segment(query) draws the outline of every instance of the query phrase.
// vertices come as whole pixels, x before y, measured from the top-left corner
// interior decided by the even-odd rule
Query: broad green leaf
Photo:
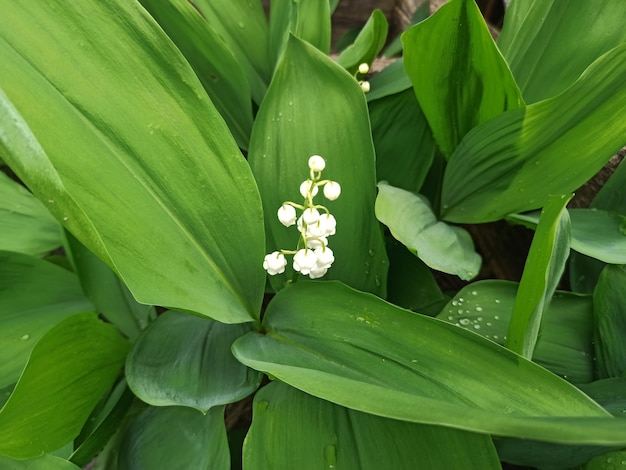
[[[63,233],[60,225],[40,201],[36,198],[20,184],[12,180],[0,171],[0,228],[0,249],[9,251],[13,251],[35,256],[42,256],[61,246],[63,242]]]
[[[431,128],[435,139],[446,158],[450,158],[465,135],[474,127],[507,110],[521,108],[524,104],[521,94],[507,65],[497,48],[479,9],[473,0],[452,0],[441,7],[433,16],[411,28],[403,34],[404,63],[407,73],[411,79],[414,91]]]
[[[374,10],[352,45],[343,50],[337,59],[337,63],[353,74],[357,71],[360,64],[363,63],[371,64],[383,47],[387,39],[388,25],[386,18],[380,9]]]
[[[0,453],[16,458],[31,458],[56,449],[76,437],[93,408],[111,386],[119,373],[128,350],[128,344],[113,327],[102,322],[93,314],[78,314],[66,319],[45,334],[33,349],[27,365],[9,399],[0,411]]]
[[[591,208],[610,211],[621,216],[626,216],[626,164],[620,164],[613,174],[600,190],[594,199],[591,204]],[[570,280],[573,290],[580,292],[592,293],[594,289],[600,273],[604,267],[604,263],[592,259],[583,255],[573,254],[570,265]],[[601,233],[596,233],[596,237],[600,237]]]
[[[279,292],[269,305],[264,318],[265,334],[252,332],[236,341],[232,349],[239,360],[310,394],[353,409],[400,420],[439,425],[490,434],[565,443],[612,445],[626,445],[626,428],[621,420],[613,418],[598,405],[570,384],[522,357],[482,337],[441,321],[400,309],[374,296],[353,290],[337,282],[299,282]]]
[[[626,88],[623,83],[626,72],[626,43],[608,52],[590,66],[576,83],[557,97],[516,110],[509,111],[473,129],[464,139],[451,158],[446,169],[442,198],[442,215],[445,220],[461,223],[477,223],[497,220],[511,213],[532,210],[543,206],[550,194],[564,194],[573,191],[595,174],[604,164],[626,141],[626,120],[615,119],[626,105]]]
[[[213,408],[205,415],[196,410],[184,407],[148,407],[133,423],[127,431],[121,446],[117,470],[159,469],[178,470],[226,470],[230,468],[230,461],[224,421],[224,407]]]
[[[126,286],[112,270],[68,232],[66,236],[67,240],[66,249],[71,259],[74,269],[78,274],[83,291],[94,304],[97,312],[102,315],[130,339],[134,340],[156,314],[153,306],[139,304],[133,297]]]
[[[626,264],[626,217],[615,213],[591,208],[593,209],[568,209],[571,222],[571,249],[580,253],[607,263],[616,264]],[[519,222],[534,229],[539,217],[537,212],[525,214],[512,214],[507,218],[515,222]]]
[[[369,102],[391,95],[397,94],[401,92],[412,88],[412,83],[405,70],[402,57],[386,67],[381,71],[373,76],[369,80],[371,88],[370,92],[365,95]]]
[[[418,192],[424,181],[432,163],[436,147],[427,122],[411,90],[403,91],[368,103],[374,145],[376,152],[376,167],[378,180],[387,182],[393,186],[411,191]]]
[[[626,374],[626,343],[624,339],[626,335],[626,307],[623,302],[626,297],[626,269],[622,266],[607,265],[601,273],[593,295],[594,307],[594,343],[596,362],[596,374],[599,379],[622,376]]]
[[[505,344],[507,348],[531,360],[536,344],[544,313],[554,293],[562,275],[569,255],[570,243],[570,221],[566,206],[573,194],[565,196],[553,196],[549,198],[545,207],[542,211],[526,262],[519,286],[508,329],[508,338]]]
[[[120,381],[107,398],[101,410],[96,409],[75,441],[76,449],[71,455],[69,459],[74,463],[83,467],[89,463],[97,453],[99,453],[119,428],[127,412],[130,408],[135,397],[128,387],[125,381]]]
[[[198,8],[209,25],[226,43],[246,72],[254,100],[257,104],[261,103],[271,77],[271,71],[268,48],[269,42],[269,29],[261,3],[257,0],[194,0],[193,4]]]
[[[392,235],[431,268],[451,274],[455,274],[464,280],[468,280],[476,276],[481,266],[481,257],[475,251],[471,237],[466,230],[438,221],[424,197],[382,182],[378,186],[379,190],[375,207],[377,219],[388,227]]]
[[[151,14],[185,56],[193,68],[216,108],[225,120],[240,148],[247,150],[253,121],[251,92],[247,76],[242,66],[221,37],[213,30],[189,1],[183,0],[162,1],[158,0],[140,0],[142,4]]]
[[[580,295],[557,290],[544,313],[541,332],[533,356],[533,361],[574,384],[590,383],[594,377],[592,314],[592,300],[590,295]],[[440,312],[437,318],[478,334],[499,344],[504,345],[517,293],[518,283],[496,280],[485,280],[470,284],[459,291]]]
[[[626,14],[626,4],[621,0],[605,0],[601,2],[591,2],[583,0],[564,2],[557,0],[515,0],[507,10],[502,31],[498,38],[498,46],[510,67],[528,104],[557,95],[569,87],[592,62],[612,48],[626,41],[626,31],[623,24],[623,19]]]
[[[582,467],[582,470],[615,470],[626,467],[626,449],[609,452],[603,455],[594,457]]]
[[[249,331],[249,326],[245,324],[227,325],[212,320],[174,311],[168,311],[160,316],[145,330],[134,344],[126,364],[126,375],[130,387],[139,398],[152,405],[159,406],[179,405],[195,408],[204,413],[213,407],[234,402],[251,394],[260,384],[261,374],[239,363],[232,355],[231,348],[233,341]]]
[[[587,384],[580,385],[580,388],[587,394],[603,406],[608,411],[615,416],[626,420],[626,376],[598,380]]]
[[[13,384],[18,380],[20,374],[26,363],[31,352],[42,336],[63,320],[75,314],[93,310],[93,305],[84,297],[77,278],[74,274],[51,263],[24,254],[0,251],[0,345],[0,388]]]
[[[262,212],[257,189],[251,173],[226,126],[188,64],[152,18],[137,3],[84,0],[69,3],[57,0],[45,4],[9,3],[3,10],[4,26],[0,28],[0,87],[7,96],[0,95],[1,150],[5,160],[29,187],[81,242],[116,270],[140,303],[181,307],[228,323],[250,321],[258,314],[263,290],[263,255]]]
[[[0,455],[0,467],[4,470],[79,470],[79,467],[64,459],[51,455],[45,455],[38,458],[26,460],[21,460],[13,459],[9,457]]]
[[[329,247],[334,251],[335,261],[325,278],[339,280],[360,290],[373,292],[385,296],[387,263],[382,234],[374,215],[376,183],[374,154],[365,99],[362,91],[354,79],[330,59],[304,42],[292,36],[259,112],[253,130],[249,160],[261,192],[266,221],[267,253],[282,249],[293,250],[297,246],[299,234],[295,227],[284,227],[277,219],[276,212],[285,201],[303,202],[299,187],[309,176],[308,160],[311,155],[320,155],[327,161],[322,177],[338,182],[344,190],[337,201],[327,201],[321,193],[314,201],[318,204],[324,204],[337,220],[336,234],[329,238]],[[284,275],[271,276],[272,285],[277,291],[294,275],[290,262]]]
[[[244,446],[244,462],[246,470],[256,470],[296,468],[300,470],[317,469],[414,469],[447,470],[459,467],[459,463],[463,462],[463,469],[501,469],[500,464],[490,437],[447,428],[417,424],[388,419],[348,409],[303,393],[280,382],[275,382],[266,386],[256,394],[253,409],[253,421]]]
[[[269,46],[271,65],[275,67],[287,44],[291,34],[312,45],[325,54],[329,54],[331,41],[331,12],[328,0],[300,0],[296,2],[289,0],[272,0],[270,12],[269,39]]]

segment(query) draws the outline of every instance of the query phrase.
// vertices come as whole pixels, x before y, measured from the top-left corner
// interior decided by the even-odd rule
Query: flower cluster
[[[323,186],[323,194],[327,199],[332,201],[337,199],[342,191],[339,183],[329,180],[322,180],[321,174],[325,167],[325,161],[320,155],[312,155],[308,162],[310,173],[309,178],[300,184],[300,193],[304,199],[303,205],[288,201],[284,202],[278,210],[277,215],[280,222],[287,227],[296,225],[300,233],[297,249],[275,251],[265,256],[263,267],[270,275],[283,274],[287,265],[286,254],[293,254],[293,270],[314,279],[324,276],[334,261],[333,251],[328,247],[328,237],[334,235],[336,231],[336,220],[326,207],[314,204],[313,199],[319,192],[319,188]],[[299,218],[297,215],[297,209],[303,211]]]

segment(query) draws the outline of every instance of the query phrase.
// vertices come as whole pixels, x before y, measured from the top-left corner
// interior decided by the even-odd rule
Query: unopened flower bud
[[[288,227],[296,223],[296,211],[294,207],[288,204],[283,204],[278,210],[277,216],[279,220],[284,226]]]
[[[358,68],[359,73],[364,75],[368,73],[370,68],[368,64],[366,63],[361,63]]]
[[[320,172],[324,170],[325,166],[325,160],[320,156],[318,155],[314,155],[309,158],[308,163],[310,169],[316,172]]]
[[[314,186],[314,182],[312,180],[308,179],[301,183],[299,190],[301,195],[306,198],[312,186],[312,194],[311,194],[313,197],[317,195],[318,191],[318,187]]]
[[[341,187],[338,182],[330,181],[324,185],[323,193],[326,198],[332,201],[336,200],[340,196],[341,192]]]

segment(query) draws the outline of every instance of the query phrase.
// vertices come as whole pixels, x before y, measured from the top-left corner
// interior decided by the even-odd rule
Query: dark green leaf
[[[447,470],[459,467],[461,461],[462,468],[481,470],[501,468],[490,437],[451,429],[392,420],[348,409],[308,395],[279,382],[274,382],[263,388],[255,397],[253,422],[245,442],[244,461],[246,470],[256,470],[296,468],[300,470],[329,469],[338,468],[367,470],[374,469],[412,469]]]
[[[421,107],[429,123],[436,141],[446,158],[450,158],[462,139],[472,128],[507,110],[519,108],[524,105],[520,92],[506,63],[498,51],[480,11],[473,0],[453,0],[443,5],[433,16],[411,28],[403,34],[404,64]]]
[[[385,16],[381,10],[375,9],[366,23],[352,45],[343,50],[337,59],[337,63],[353,74],[357,71],[360,64],[363,63],[371,64],[374,60],[384,45],[387,38],[388,24]]]
[[[33,349],[27,365],[9,399],[0,412],[0,453],[16,458],[31,458],[56,449],[76,437],[91,411],[111,385],[119,373],[128,350],[128,344],[111,325],[104,324],[93,314],[79,314],[66,319],[45,334]]]
[[[276,217],[276,212],[285,201],[303,202],[299,190],[300,184],[309,177],[308,158],[316,153],[326,159],[326,166],[322,178],[339,182],[344,190],[339,199],[328,203],[321,194],[315,201],[323,200],[337,221],[337,233],[329,239],[329,245],[335,255],[335,261],[325,278],[340,280],[358,289],[384,295],[386,287],[387,262],[382,234],[374,215],[375,187],[375,158],[364,95],[355,80],[331,60],[311,46],[292,36],[259,112],[253,130],[249,160],[261,192],[266,219],[267,252],[283,249],[294,250],[300,233],[293,227],[285,228]],[[278,291],[294,274],[290,262],[285,274],[271,277],[272,285]]]
[[[401,92],[412,88],[412,84],[404,68],[403,59],[401,58],[382,69],[383,70],[376,74],[369,80],[371,88],[370,92],[365,95],[369,103],[370,102],[390,95],[397,94]],[[410,94],[414,95],[412,90]]]
[[[543,206],[550,194],[564,194],[573,191],[594,175],[625,142],[626,120],[616,119],[626,105],[626,88],[623,83],[626,72],[626,43],[610,51],[592,64],[575,84],[557,97],[531,105],[523,109],[509,111],[477,127],[468,134],[452,156],[446,169],[442,198],[442,215],[445,220],[462,223],[476,223],[497,220],[511,213],[532,210]]]
[[[169,311],[159,316],[140,336],[134,345],[126,363],[126,374],[129,385],[135,394],[145,402],[158,406],[180,405],[195,408],[204,413],[213,407],[234,402],[251,394],[259,386],[261,374],[244,366],[232,357],[231,348],[233,341],[248,332],[250,328],[248,324],[227,325],[212,320],[174,311]]]
[[[600,404],[608,411],[615,416],[619,418],[626,419],[626,376],[599,380],[579,386],[582,390]]]
[[[0,455],[0,467],[4,470],[79,470],[79,467],[64,459],[51,455],[45,455],[36,459],[22,460],[18,460],[8,457]]]

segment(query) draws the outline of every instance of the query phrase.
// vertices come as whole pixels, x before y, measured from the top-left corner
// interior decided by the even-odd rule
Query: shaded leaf
[[[386,42],[388,29],[388,24],[385,16],[381,10],[375,9],[355,40],[354,43],[343,50],[336,60],[338,64],[345,68],[351,74],[357,73],[358,68],[361,63],[371,64],[374,60]]]
[[[402,57],[386,67],[378,73],[373,76],[369,80],[371,87],[371,91],[365,95],[369,102],[391,95],[397,94],[401,92],[412,88],[412,83],[405,70]]]
[[[51,455],[45,455],[36,459],[22,460],[18,460],[5,456],[0,455],[0,465],[3,470],[79,470],[79,467],[64,459]]]

